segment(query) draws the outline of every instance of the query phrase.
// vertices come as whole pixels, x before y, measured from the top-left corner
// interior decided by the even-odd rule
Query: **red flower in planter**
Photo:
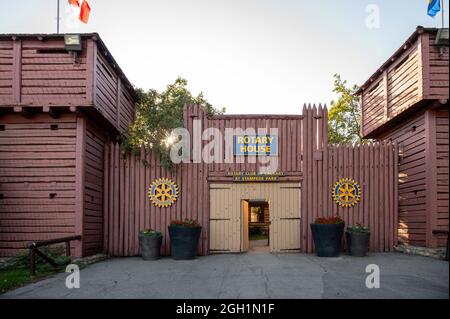
[[[191,219],[185,219],[184,221],[178,220],[172,220],[170,224],[170,226],[187,227],[198,227],[200,226],[197,220]]]
[[[329,217],[322,217],[316,218],[315,222],[313,223],[318,224],[343,224],[344,222],[344,220],[338,216],[333,216]]]

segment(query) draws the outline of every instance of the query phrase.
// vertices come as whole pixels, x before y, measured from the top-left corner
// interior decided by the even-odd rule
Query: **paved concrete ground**
[[[249,243],[249,250],[253,252],[262,252],[266,253],[270,252],[270,249],[268,239],[264,239],[260,240],[250,240]]]
[[[375,254],[362,258],[344,256],[337,258],[320,258],[313,255],[301,254],[250,253],[245,254],[227,255],[213,255],[190,261],[175,261],[167,257],[157,261],[144,261],[139,258],[116,258],[94,264],[81,270],[81,288],[68,290],[65,286],[66,273],[62,273],[46,280],[17,289],[0,296],[0,298],[449,298],[449,266],[448,262],[417,256],[412,256],[395,253]],[[368,289],[365,285],[366,276],[365,269],[368,264],[377,264],[380,268],[380,289]]]

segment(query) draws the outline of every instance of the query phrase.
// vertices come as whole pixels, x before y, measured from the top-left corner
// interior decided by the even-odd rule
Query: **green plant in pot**
[[[196,257],[197,253],[198,244],[201,231],[201,227],[197,221],[191,219],[187,219],[183,221],[173,220],[168,227],[171,244],[171,254],[172,258],[178,260],[193,259]]]
[[[348,227],[346,233],[347,247],[348,253],[352,256],[362,257],[366,255],[369,247],[370,233],[369,228],[364,226],[360,224],[356,224]]]
[[[322,217],[318,218],[310,225],[314,242],[316,254],[320,257],[335,257],[339,256],[341,248],[342,239],[344,231],[345,222],[338,216],[334,217]]]
[[[160,251],[163,237],[161,232],[150,229],[144,229],[139,232],[139,237],[140,253],[144,260],[155,260],[160,258]]]

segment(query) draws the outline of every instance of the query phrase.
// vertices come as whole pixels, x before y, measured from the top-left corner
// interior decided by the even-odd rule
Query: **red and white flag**
[[[84,23],[88,23],[90,12],[91,10],[89,5],[86,0],[68,0],[70,6],[76,18],[77,18]]]

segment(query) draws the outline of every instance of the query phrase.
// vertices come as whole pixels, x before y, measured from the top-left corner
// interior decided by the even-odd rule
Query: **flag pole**
[[[441,0],[441,7],[442,13],[441,11],[442,24],[442,28],[444,28],[444,22],[445,24],[444,20],[445,22],[444,15],[444,0]]]
[[[57,0],[57,34],[59,34],[60,28],[59,24],[60,22],[60,2],[61,1]]]

